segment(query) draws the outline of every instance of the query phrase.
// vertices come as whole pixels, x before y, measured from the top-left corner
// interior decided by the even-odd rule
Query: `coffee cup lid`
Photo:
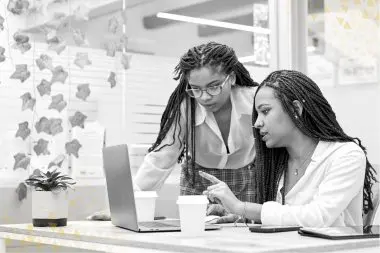
[[[135,191],[134,194],[135,197],[142,198],[156,198],[158,196],[156,192],[157,191]]]
[[[177,202],[177,204],[208,204],[209,202],[207,198],[207,196],[203,195],[186,195],[184,196],[179,196]]]

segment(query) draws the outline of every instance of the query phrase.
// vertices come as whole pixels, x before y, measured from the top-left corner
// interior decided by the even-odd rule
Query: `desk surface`
[[[221,230],[209,231],[200,236],[185,236],[179,232],[137,233],[113,226],[110,222],[100,221],[79,221],[75,222],[69,222],[67,227],[51,228],[40,228],[34,227],[30,224],[22,224],[0,225],[0,238],[14,240],[18,240],[62,246],[111,252],[125,252],[125,250],[137,249],[141,252],[256,252],[324,252],[352,250],[366,252],[372,252],[377,251],[380,244],[380,239],[366,239],[333,241],[324,239],[300,236],[297,232],[287,232],[266,234],[249,232],[248,228],[243,223],[236,227],[231,224],[225,225]]]

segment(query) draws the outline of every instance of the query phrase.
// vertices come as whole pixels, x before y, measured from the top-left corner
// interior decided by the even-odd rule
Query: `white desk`
[[[182,235],[180,232],[152,233],[136,233],[113,226],[110,222],[90,221],[79,221],[77,222],[69,222],[67,227],[59,228],[37,228],[29,224],[0,225],[0,230],[0,253],[5,253],[5,247],[1,250],[1,245],[4,245],[7,240],[16,240],[91,250],[110,252],[140,252],[144,253],[159,252],[258,252],[337,252],[378,252],[380,244],[380,239],[367,239],[334,241],[324,239],[300,236],[297,232],[288,232],[267,234],[263,233],[255,233],[249,232],[247,227],[239,223],[239,227],[235,227],[231,224],[223,226],[222,230],[210,231],[206,231],[203,236],[192,237]]]

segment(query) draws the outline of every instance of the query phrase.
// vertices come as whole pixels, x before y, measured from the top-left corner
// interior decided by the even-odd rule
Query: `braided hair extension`
[[[253,81],[247,69],[239,62],[233,49],[228,46],[214,42],[210,42],[189,49],[181,58],[179,63],[175,68],[174,73],[175,75],[174,80],[179,80],[179,83],[171,95],[161,118],[160,128],[158,136],[154,144],[148,150],[148,152],[157,152],[166,146],[170,146],[174,144],[176,138],[179,138],[181,152],[177,162],[181,162],[185,156],[186,162],[191,158],[194,166],[195,158],[195,99],[186,94],[186,88],[188,84],[188,76],[192,70],[199,69],[203,67],[210,67],[215,71],[219,71],[226,74],[235,73],[237,86],[248,86],[251,87],[259,85]],[[185,106],[186,119],[185,140],[181,140],[179,137],[182,131],[180,123],[181,116],[181,106],[182,102]],[[171,143],[160,146],[173,124],[174,122],[174,129]],[[191,151],[187,149],[191,146]],[[191,155],[189,158],[189,152]]]
[[[263,87],[269,87],[274,89],[275,95],[279,100],[291,119],[299,130],[306,135],[317,140],[336,142],[355,142],[367,155],[365,147],[361,143],[359,138],[348,136],[343,130],[337,121],[336,116],[330,105],[315,82],[305,75],[297,71],[289,70],[280,70],[273,72],[261,83],[256,91],[255,98],[258,91]],[[267,201],[275,200],[279,181],[283,171],[287,169],[288,154],[285,148],[267,148],[265,144],[260,138],[259,129],[253,129],[256,149],[256,166],[258,175],[256,183],[259,203],[263,203]],[[374,169],[366,156],[366,167],[363,194],[363,208],[364,214],[373,209],[372,196],[372,184],[376,181]],[[293,104],[294,99],[302,103],[304,109],[302,115],[299,115],[298,111],[294,109]],[[254,105],[252,116],[253,124],[256,122],[258,115]]]

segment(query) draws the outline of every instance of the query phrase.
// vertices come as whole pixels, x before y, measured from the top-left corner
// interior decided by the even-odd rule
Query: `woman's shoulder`
[[[347,141],[349,142],[327,142],[321,143],[327,146],[326,151],[326,152],[334,156],[350,157],[360,159],[364,159],[365,161],[365,153],[361,147],[356,143],[352,141]]]

